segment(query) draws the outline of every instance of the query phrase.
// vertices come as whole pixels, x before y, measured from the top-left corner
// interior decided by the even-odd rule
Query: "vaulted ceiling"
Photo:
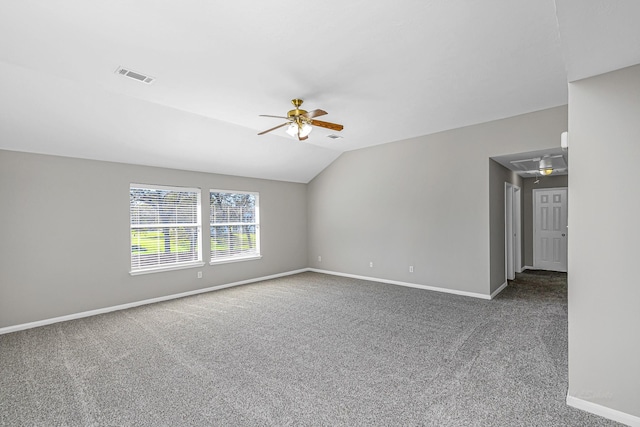
[[[289,0],[231,2],[120,0],[90,2],[79,0],[5,0],[0,15],[0,149],[6,149],[307,183],[343,152],[567,104],[567,82],[640,63],[640,2],[629,0],[606,1],[590,0],[486,0],[481,2],[464,0],[349,1],[326,0],[312,4]],[[331,131],[316,127],[306,142],[295,141],[281,129],[259,137],[257,133],[283,122],[259,114],[285,115],[293,97],[303,98],[306,110],[321,108],[330,113],[321,120],[344,124],[343,139],[327,139]],[[121,66],[156,78],[150,85],[114,73]]]

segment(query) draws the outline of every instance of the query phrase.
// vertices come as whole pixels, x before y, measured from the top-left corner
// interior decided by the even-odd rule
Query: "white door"
[[[554,188],[552,189],[539,189],[533,190],[534,204],[534,268],[547,270],[567,272],[567,188]]]

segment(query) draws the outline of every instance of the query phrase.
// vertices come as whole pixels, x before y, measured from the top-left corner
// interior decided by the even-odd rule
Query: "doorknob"
[[[562,237],[565,237],[565,233],[562,233]]]

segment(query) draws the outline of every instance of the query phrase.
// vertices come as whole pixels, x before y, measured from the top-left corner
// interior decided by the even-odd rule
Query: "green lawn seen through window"
[[[151,255],[165,252],[166,241],[167,237],[163,231],[158,229],[144,230],[134,230],[131,230],[131,252],[134,254],[144,254]],[[245,252],[254,249],[256,245],[256,238],[255,233],[233,233],[226,237],[210,238],[211,250],[218,253],[239,252]],[[174,228],[170,228],[168,237],[170,253],[186,253],[192,251],[195,243],[189,233],[179,229]]]
[[[211,249],[215,251],[225,251],[229,250],[230,246],[235,248],[241,250],[245,251],[250,249],[255,248],[255,234],[243,233],[244,234],[237,233],[233,233],[227,238],[211,238]]]
[[[197,243],[191,235],[183,230],[170,227],[168,237],[163,231],[158,229],[144,230],[131,230],[131,252],[134,254],[151,254],[166,253],[165,247],[168,239],[170,253],[183,253],[192,252]]]

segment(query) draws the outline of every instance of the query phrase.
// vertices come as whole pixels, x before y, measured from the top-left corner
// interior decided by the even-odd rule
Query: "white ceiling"
[[[310,5],[290,0],[228,2],[127,0],[92,1],[76,0],[4,0],[0,17],[0,148],[307,183],[343,152],[566,104],[568,81],[640,63],[640,3],[633,0],[486,0],[481,2],[466,0],[345,1],[327,0]],[[321,108],[330,113],[321,120],[344,124],[343,139],[329,140],[330,131],[317,127],[305,143],[289,138],[282,129],[260,137],[257,133],[281,123],[278,119],[262,118],[259,114],[284,115],[293,97],[301,97],[307,110]],[[119,65],[155,77],[150,86],[113,73]]]

